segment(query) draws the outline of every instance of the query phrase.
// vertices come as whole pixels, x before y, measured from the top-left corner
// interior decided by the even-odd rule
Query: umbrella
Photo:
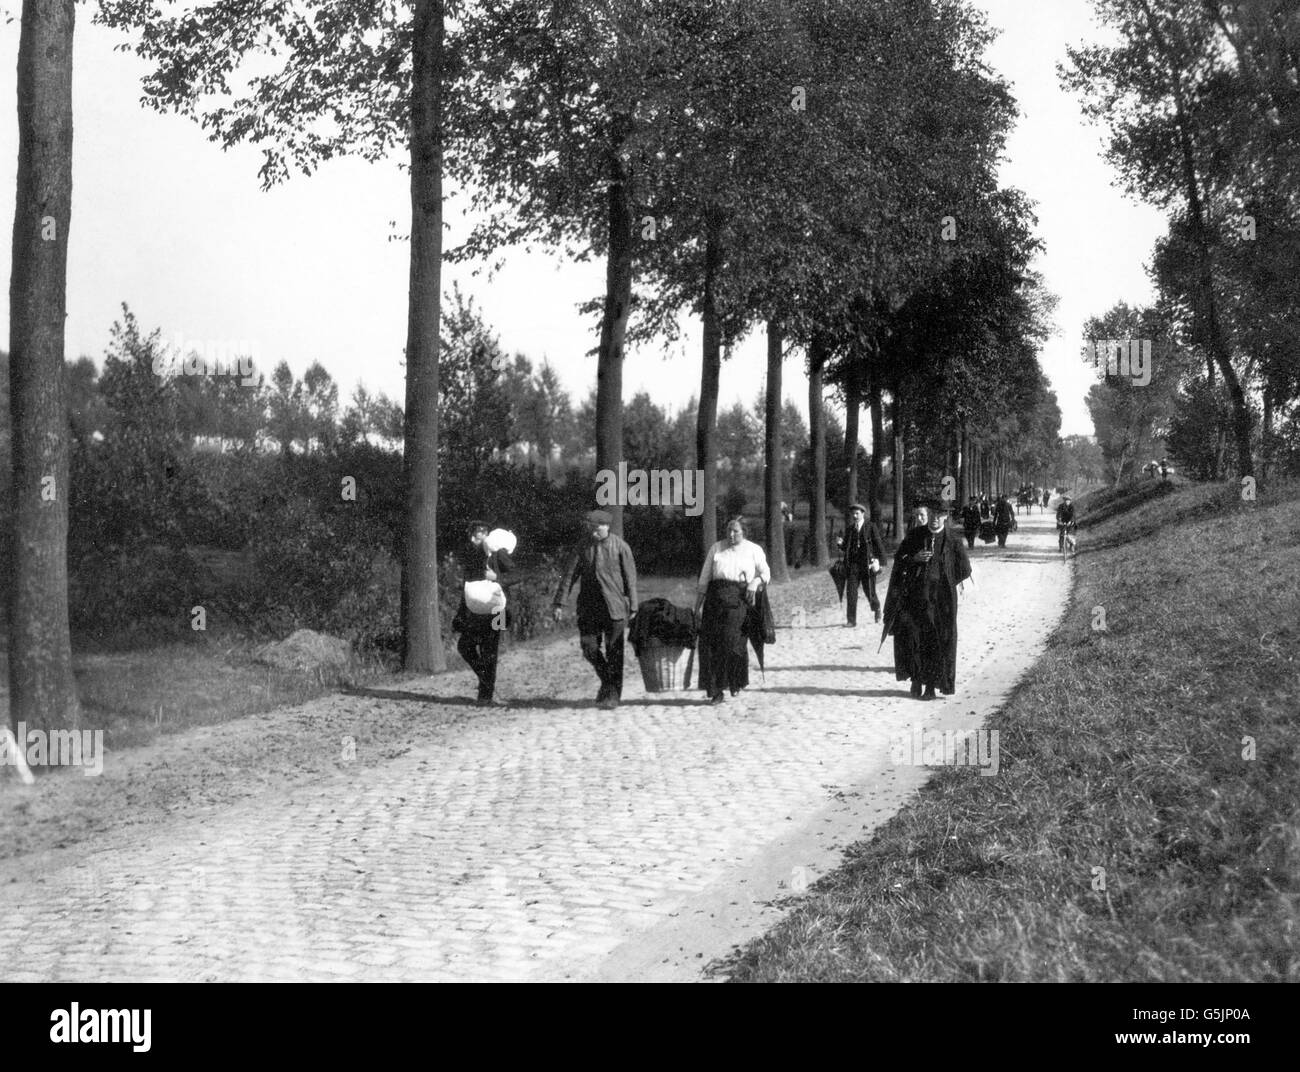
[[[754,604],[749,608],[742,629],[749,640],[765,678],[764,656],[765,644],[775,643],[775,627],[765,586],[758,590]]]
[[[829,571],[835,585],[839,599],[842,603],[846,587],[847,573],[847,569],[842,559],[837,561],[830,567]]]
[[[905,601],[910,587],[921,571],[914,568],[905,568],[897,574],[898,591],[896,596],[894,589],[895,580],[891,579],[890,589],[887,594],[881,640],[878,649],[878,654],[885,641],[891,633],[899,613]]]

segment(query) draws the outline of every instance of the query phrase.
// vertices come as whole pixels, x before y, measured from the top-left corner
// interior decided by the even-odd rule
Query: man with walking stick
[[[947,530],[947,503],[937,499],[930,501],[928,526],[910,532],[898,549],[887,598],[881,647],[886,636],[894,635],[895,671],[898,680],[910,679],[912,697],[932,702],[937,690],[947,695],[955,691],[958,602],[969,582],[973,587],[969,557],[961,539]]]

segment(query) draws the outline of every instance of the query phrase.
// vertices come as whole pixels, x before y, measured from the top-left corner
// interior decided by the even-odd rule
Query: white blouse
[[[734,547],[725,539],[713,544],[707,555],[698,581],[698,595],[704,595],[711,580],[741,581],[743,572],[745,581],[751,584],[757,579],[770,584],[770,571],[763,547],[744,539]]]

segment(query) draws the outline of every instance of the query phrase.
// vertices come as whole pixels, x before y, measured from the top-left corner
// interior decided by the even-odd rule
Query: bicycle
[[[1068,552],[1071,557],[1077,554],[1077,522],[1070,522],[1069,524],[1063,525],[1058,524],[1058,546],[1063,559]]]

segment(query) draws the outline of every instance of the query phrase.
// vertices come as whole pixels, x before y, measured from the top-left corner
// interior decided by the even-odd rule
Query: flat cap
[[[612,524],[612,515],[606,511],[597,509],[589,512],[585,515],[585,521],[595,524]]]

